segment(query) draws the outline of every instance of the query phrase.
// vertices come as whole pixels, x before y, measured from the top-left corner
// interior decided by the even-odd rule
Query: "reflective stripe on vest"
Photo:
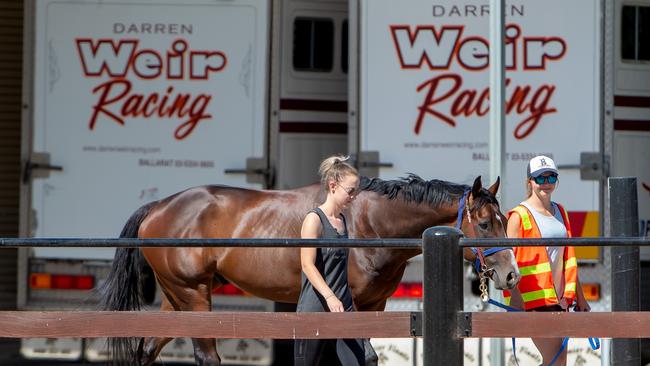
[[[577,261],[575,257],[571,257],[565,261],[565,270],[570,268],[577,267]]]
[[[517,206],[515,209],[516,211],[519,215],[521,219],[523,229],[525,230],[529,230],[532,228],[532,224],[529,216],[528,213],[523,206]]]
[[[517,206],[511,210],[518,213],[520,217],[523,230],[527,231],[532,229],[532,224],[527,209],[523,206],[519,205],[521,206]]]
[[[541,289],[543,290],[532,291],[524,293],[522,293],[522,297],[525,303],[526,302],[530,302],[535,300],[544,299],[550,299],[555,298],[557,303],[557,296],[554,289]]]
[[[551,272],[551,266],[549,262],[539,264],[521,267],[519,268],[521,276],[531,275],[535,275],[548,272]]]

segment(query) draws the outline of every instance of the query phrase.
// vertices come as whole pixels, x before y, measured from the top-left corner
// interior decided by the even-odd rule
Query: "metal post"
[[[423,314],[424,366],[442,365],[463,366],[463,339],[458,337],[458,315],[463,309],[462,250],[459,245],[459,240],[463,235],[461,231],[451,227],[434,227],[426,230],[423,234],[424,285],[423,292],[424,310]]]
[[[611,285],[612,311],[640,311],[640,259],[638,246],[617,246],[611,248]],[[610,214],[610,233],[612,237],[629,237],[638,236],[638,212],[637,181],[635,177],[608,178],[608,183]],[[612,366],[631,365],[637,366],[641,364],[640,355],[640,343],[638,339],[612,339]]]
[[[490,39],[489,54],[490,76],[490,111],[489,138],[490,176],[491,182],[494,182],[498,176],[504,175],[505,165],[505,82],[505,49],[504,45],[505,35],[505,0],[490,0]],[[503,188],[499,193],[501,197],[501,202],[505,205]]]
[[[490,15],[489,19],[490,25],[490,45],[489,49],[490,71],[490,122],[489,135],[490,169],[490,182],[494,182],[500,176],[504,182],[506,156],[505,141],[505,51],[504,43],[505,37],[505,0],[490,0]],[[504,339],[494,338],[490,342],[490,354],[491,366],[504,366]],[[489,283],[490,295],[498,301],[503,301],[501,297],[501,291],[497,291],[492,282]],[[506,205],[505,189],[500,189],[499,194],[502,206]]]

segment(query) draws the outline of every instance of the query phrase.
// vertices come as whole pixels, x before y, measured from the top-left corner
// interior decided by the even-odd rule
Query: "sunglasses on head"
[[[536,183],[540,185],[545,183],[546,182],[550,184],[554,184],[557,182],[558,178],[558,176],[554,174],[553,175],[545,176],[540,176],[532,178]]]

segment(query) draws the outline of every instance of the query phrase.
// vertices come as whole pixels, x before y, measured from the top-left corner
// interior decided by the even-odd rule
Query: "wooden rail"
[[[328,338],[408,338],[420,333],[419,313],[395,312],[298,313],[292,312],[279,313],[263,312],[184,312],[122,311],[109,312],[103,311],[77,311],[55,312],[21,311],[2,311],[0,315],[0,337],[19,338],[41,337],[54,338],[140,337],[178,337],[231,339],[238,338],[301,339]]]
[[[485,312],[459,313],[458,326],[458,336],[462,338],[476,338],[487,337],[506,338],[515,337],[526,338],[530,337],[549,338],[561,338],[565,337],[580,338],[598,337],[603,338],[650,338],[650,312],[576,312],[572,313],[564,312]]]

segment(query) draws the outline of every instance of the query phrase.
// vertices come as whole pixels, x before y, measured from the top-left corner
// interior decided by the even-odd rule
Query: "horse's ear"
[[[488,190],[492,195],[496,197],[500,184],[500,177],[497,177],[496,181],[488,188]]]
[[[482,188],[481,177],[482,176],[478,176],[475,180],[472,187],[472,193],[471,191],[472,197],[474,199],[478,197]]]

